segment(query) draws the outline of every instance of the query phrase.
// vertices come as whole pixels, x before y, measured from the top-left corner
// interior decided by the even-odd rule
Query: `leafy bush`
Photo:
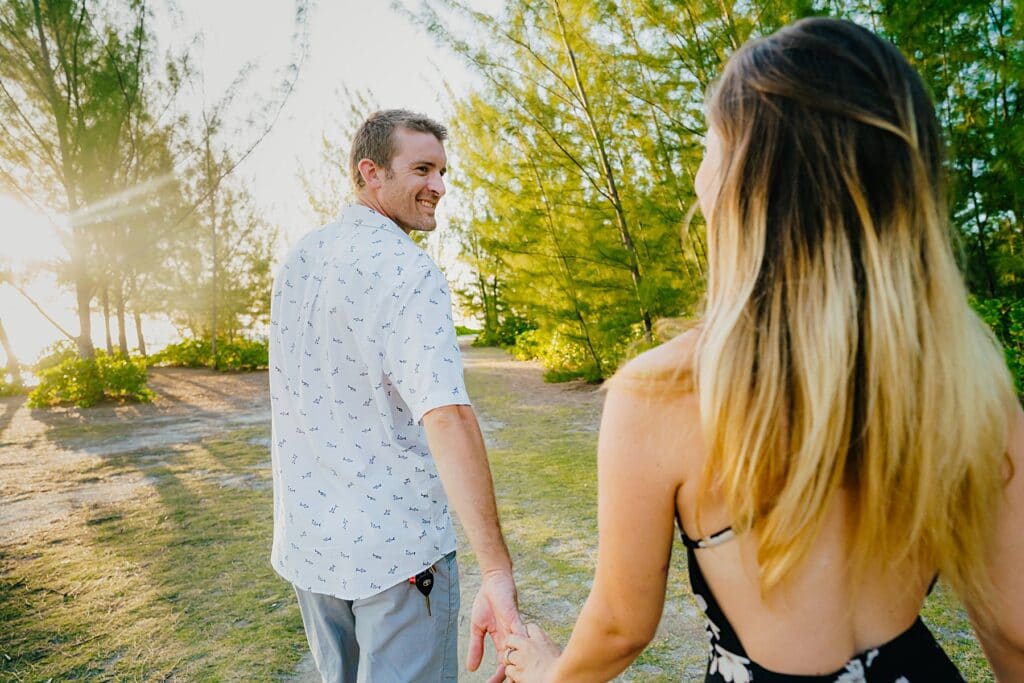
[[[547,335],[539,330],[534,329],[522,332],[517,338],[514,345],[509,348],[510,353],[518,360],[532,360],[539,359],[543,351],[543,347],[547,342]]]
[[[536,329],[537,325],[525,317],[514,315],[506,315],[496,330],[483,329],[473,342],[473,346],[497,346],[509,349],[516,345],[520,335],[527,331]]]
[[[268,345],[266,340],[253,340],[240,339],[230,341],[218,339],[217,360],[216,370],[254,370],[268,367],[269,362]],[[193,338],[166,347],[150,358],[150,365],[176,367],[214,367],[210,340]]]
[[[168,345],[160,351],[150,356],[148,361],[151,366],[190,367],[205,367],[211,364],[212,358],[210,340],[193,338],[184,340],[180,343]]]
[[[264,340],[249,340],[242,339],[218,345],[218,370],[255,370],[269,367],[269,357],[268,342]]]
[[[34,365],[34,370],[37,375],[48,369],[56,366],[70,359],[74,359],[78,358],[78,351],[75,343],[66,339],[62,339],[45,349],[37,360]]]
[[[971,297],[971,304],[988,326],[993,330],[1003,347],[1008,365],[1014,378],[1018,395],[1024,396],[1024,300],[1013,298],[998,298],[982,299]]]
[[[481,333],[481,330],[471,328],[466,326],[460,325],[456,325],[456,333],[458,336],[469,335],[477,335]]]
[[[0,375],[0,397],[5,397],[19,395],[25,393],[27,390],[24,384],[18,378],[12,381],[8,381],[6,377]]]
[[[587,348],[580,342],[556,331],[552,333],[540,330],[527,330],[519,335],[516,343],[510,350],[513,356],[520,360],[538,359],[547,370],[544,377],[545,381],[554,383],[582,379],[593,382],[600,381],[602,376]],[[611,372],[615,367],[601,368]]]
[[[46,407],[67,404],[83,407],[90,407],[104,400],[147,402],[153,399],[153,393],[146,387],[147,375],[145,361],[117,354],[113,356],[98,351],[95,359],[85,360],[75,357],[67,358],[59,363],[38,372],[39,384],[28,396],[29,407]]]

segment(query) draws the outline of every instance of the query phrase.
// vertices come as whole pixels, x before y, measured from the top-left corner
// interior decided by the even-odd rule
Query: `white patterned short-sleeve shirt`
[[[389,219],[362,205],[349,205],[337,221],[303,237],[289,253],[276,276],[272,292],[270,347],[270,379],[272,414],[272,463],[274,478],[274,536],[271,562],[278,573],[299,587],[349,600],[368,597],[410,578],[455,548],[456,542],[446,497],[419,420],[432,408],[468,403],[446,279],[431,258]]]

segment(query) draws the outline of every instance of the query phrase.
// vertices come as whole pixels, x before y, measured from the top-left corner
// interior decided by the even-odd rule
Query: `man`
[[[295,587],[310,648],[324,681],[383,683],[456,680],[459,585],[449,500],[460,518],[481,568],[481,586],[472,611],[469,670],[479,667],[486,632],[500,651],[510,630],[522,631],[509,556],[499,526],[490,471],[480,430],[466,394],[446,281],[434,261],[409,238],[410,231],[436,228],[435,210],[444,192],[446,128],[429,119],[401,109],[371,114],[353,138],[349,165],[358,201],[344,208],[338,220],[302,238],[282,264],[273,287],[270,345],[275,523],[272,564]],[[504,664],[490,680],[504,679]]]

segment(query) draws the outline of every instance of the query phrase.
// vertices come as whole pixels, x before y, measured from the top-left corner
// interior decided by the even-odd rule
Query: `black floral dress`
[[[695,542],[682,532],[682,540],[687,549],[690,582],[697,603],[706,618],[706,629],[709,639],[709,659],[704,683],[961,683],[965,680],[919,617],[910,628],[881,646],[855,656],[841,670],[825,675],[800,675],[779,673],[766,669],[750,659],[711,591],[697,561],[696,550],[724,543],[734,537],[731,527]]]

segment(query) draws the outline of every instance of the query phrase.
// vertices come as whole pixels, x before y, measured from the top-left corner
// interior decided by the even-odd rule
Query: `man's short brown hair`
[[[377,166],[385,168],[387,175],[391,176],[391,163],[395,155],[395,131],[399,128],[433,134],[441,143],[447,139],[447,128],[426,116],[403,109],[380,110],[370,115],[357,131],[352,142],[349,158],[349,169],[353,184],[357,191],[366,184],[358,169],[359,162],[364,158],[373,161]]]

